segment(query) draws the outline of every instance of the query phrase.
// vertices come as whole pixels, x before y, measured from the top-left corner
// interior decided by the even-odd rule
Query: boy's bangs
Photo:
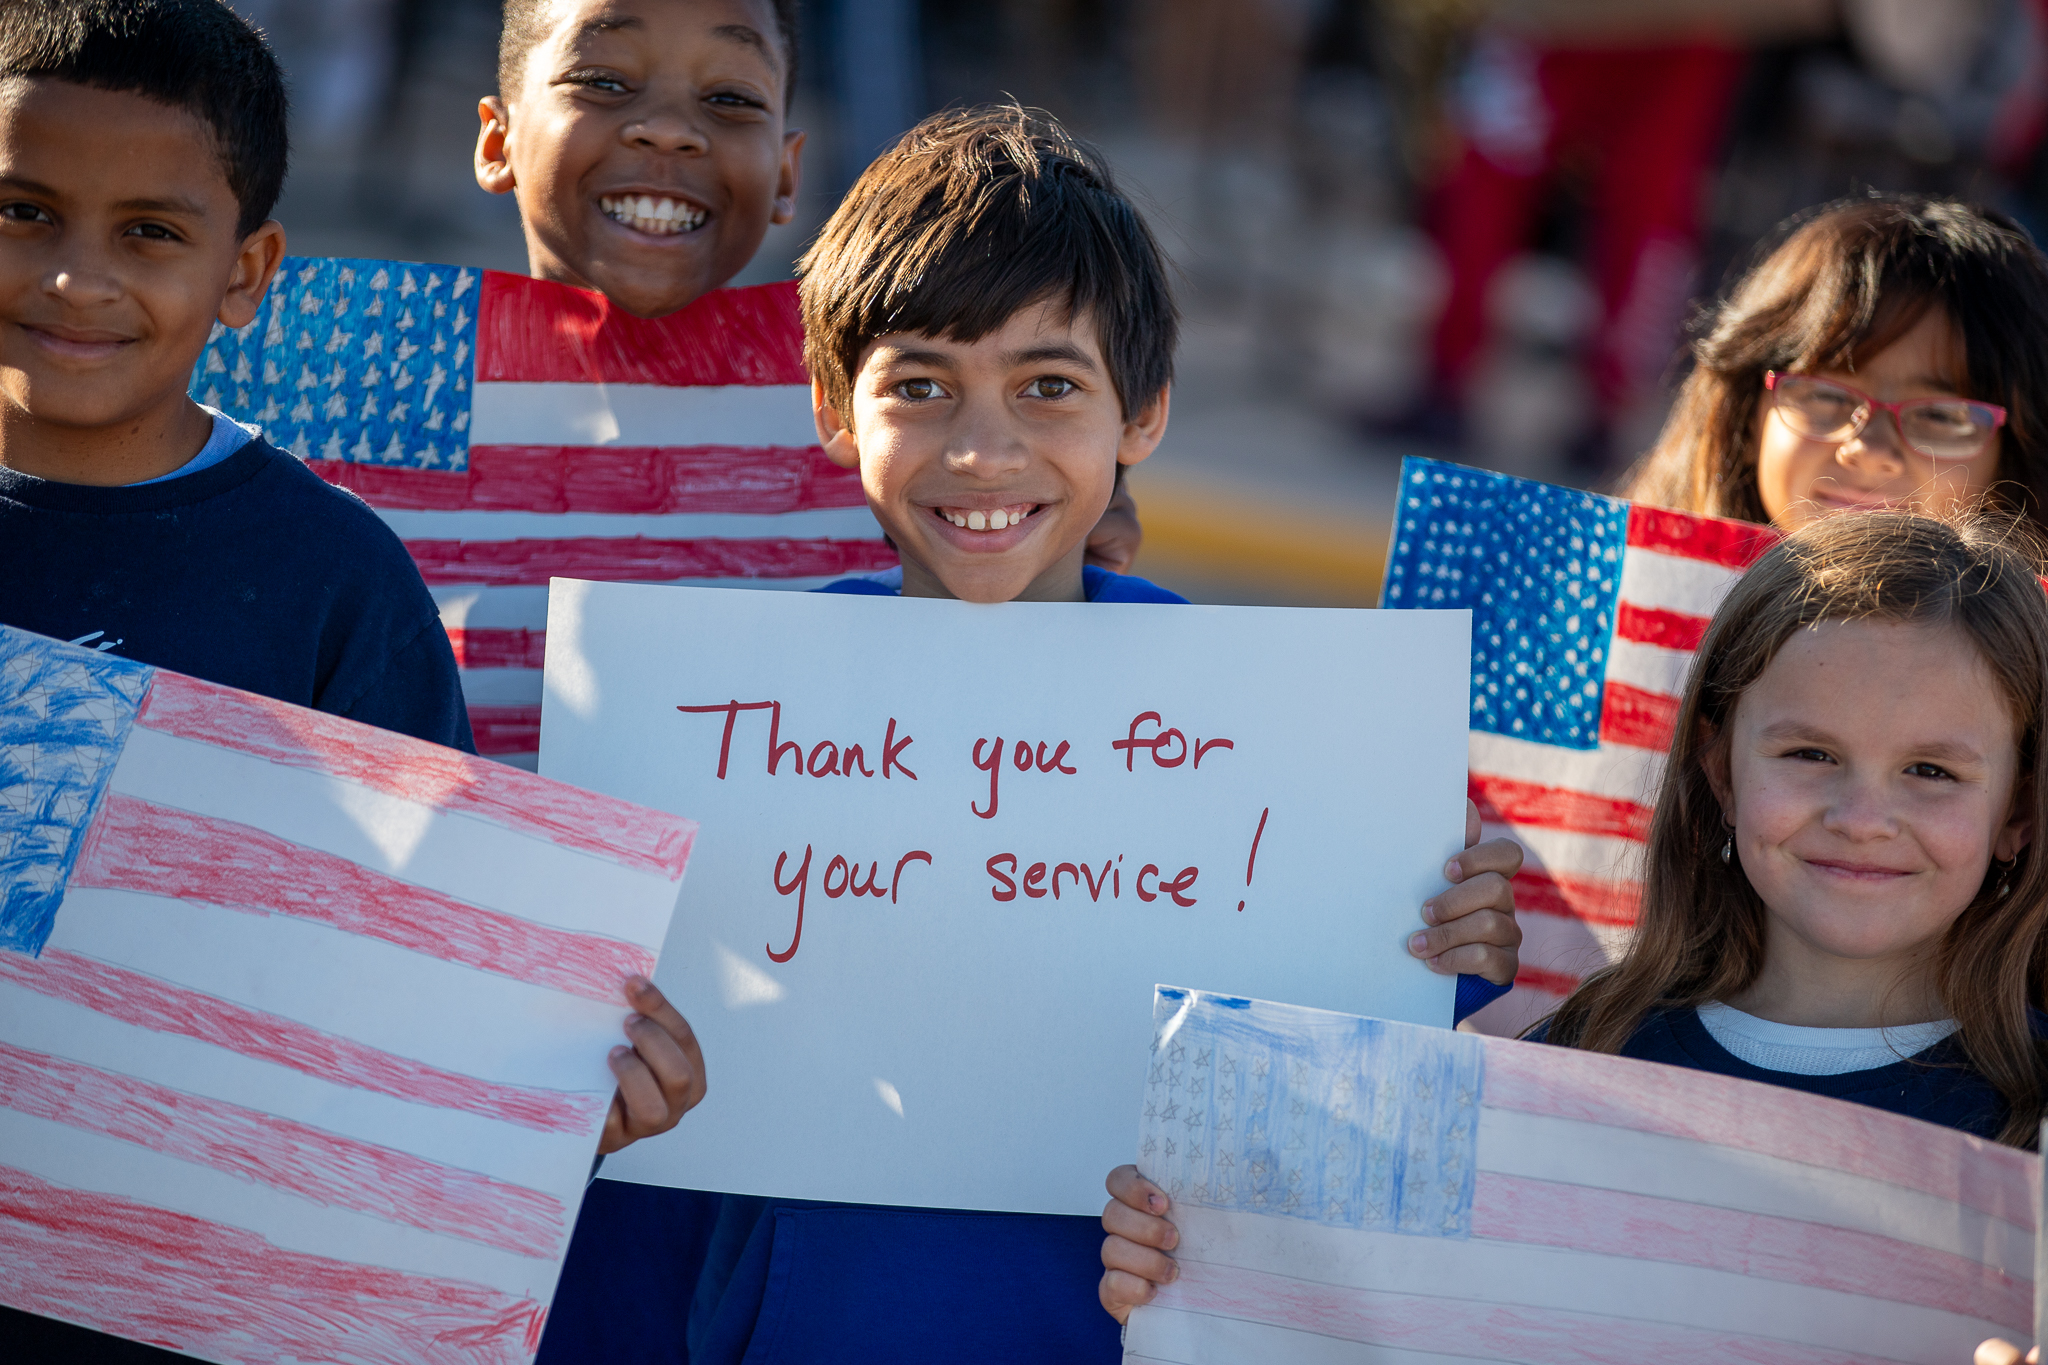
[[[1017,312],[1052,303],[1064,322],[1086,315],[1096,319],[1105,356],[1113,363],[1118,349],[1112,322],[1143,308],[1127,272],[1100,232],[1082,231],[1066,205],[1040,204],[1036,215],[1025,191],[963,217],[958,229],[943,221],[929,236],[881,248],[871,261],[870,284],[857,296],[855,327],[869,341],[889,333],[923,334],[971,344],[1001,329]],[[1120,395],[1128,407],[1133,394],[1122,392],[1122,375],[1118,373]]]
[[[809,366],[842,412],[865,348],[885,334],[921,334],[970,344],[992,334],[1022,310],[1053,301],[1067,319],[1092,318],[1126,417],[1148,402],[1171,381],[1177,319],[1158,245],[1136,210],[1117,190],[1104,163],[1051,120],[1009,106],[936,115],[909,133],[862,176],[801,263]]]
[[[238,232],[245,237],[268,217],[281,193],[288,163],[287,98],[281,71],[259,33],[219,0],[7,0],[0,4],[0,75],[62,80],[114,93],[133,93],[191,114],[211,129],[226,178],[240,208]]]

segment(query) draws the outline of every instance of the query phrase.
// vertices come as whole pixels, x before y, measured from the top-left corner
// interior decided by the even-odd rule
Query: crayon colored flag
[[[1516,992],[1501,1007],[1515,1023],[1532,1020],[1613,955],[1636,920],[1644,842],[1691,656],[1722,596],[1777,536],[1769,527],[1680,513],[1435,461],[1404,461],[1383,607],[1473,609],[1469,789],[1489,838],[1505,834],[1521,844],[1527,860],[1513,887],[1524,938]]]
[[[626,976],[653,973],[694,835],[692,823],[419,741],[0,626],[0,1303],[214,1360],[525,1361],[534,1354],[614,1087],[605,1054],[621,1040]]]
[[[537,756],[547,585],[552,576],[602,580],[802,588],[896,563],[864,501],[857,474],[834,467],[817,447],[793,283],[714,291],[671,317],[650,321],[628,315],[597,294],[507,273],[374,260],[287,258],[256,320],[238,331],[218,327],[193,376],[192,396],[258,428],[330,481],[360,494],[405,541],[440,606],[456,652],[480,752],[531,767]]]
[[[1866,1106],[1709,1073],[1567,1049],[1160,986],[1136,1165],[1174,1199],[1179,1276],[1128,1321],[1124,1360],[1182,1365],[1262,1365],[1270,1361],[1463,1362],[1835,1365],[1966,1361],[1985,1337],[2030,1338],[2040,1161],[2031,1154]]]

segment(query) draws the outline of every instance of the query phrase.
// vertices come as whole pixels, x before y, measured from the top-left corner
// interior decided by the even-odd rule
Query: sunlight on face
[[[638,317],[662,317],[727,282],[751,261],[771,223],[788,222],[794,211],[803,134],[785,129],[786,71],[772,5],[765,0],[556,0],[549,35],[528,53],[520,89],[483,100],[475,170],[487,191],[516,193],[534,274],[603,293]]]
[[[995,332],[972,343],[905,333],[884,336],[867,347],[854,380],[850,432],[818,395],[821,440],[833,460],[859,468],[870,506],[902,554],[905,595],[950,596],[972,601],[1081,600],[1084,545],[1112,495],[1117,467],[1142,461],[1157,444],[1166,423],[1166,394],[1126,421],[1093,318],[1047,302],[1022,309]]]
[[[211,128],[195,115],[137,94],[102,90],[62,80],[15,78],[0,83],[0,424],[17,431],[27,423],[121,431],[157,430],[196,412],[186,395],[192,367],[216,319],[238,327],[251,321],[271,264],[282,254],[282,229],[268,224],[245,240],[238,227],[240,212]],[[122,462],[122,441],[94,443],[95,459],[45,465],[22,464],[23,443],[10,443],[5,459],[23,472],[83,483],[123,483],[164,473],[197,451],[196,443],[147,468]]]
[[[1942,515],[1979,503],[1996,477],[1999,439],[1995,436],[1982,454],[1968,461],[1935,461],[1905,446],[1889,413],[1875,412],[1859,434],[1842,443],[1811,440],[1796,432],[1771,406],[1768,392],[1760,412],[1756,463],[1759,494],[1772,524],[1787,533],[1820,517],[1844,511],[1890,509]],[[1947,312],[1933,308],[1896,341],[1852,370],[1825,368],[1810,373],[1852,387],[1888,403],[1927,397],[1961,397],[1955,385],[1962,372],[1962,340]]]
[[[1993,858],[2013,858],[2026,839],[2013,811],[2017,760],[2015,721],[1976,646],[1953,627],[1875,621],[1831,622],[1795,633],[1739,702],[1725,732],[1727,771],[1716,785],[1732,818],[1741,867],[1767,908],[1767,970],[1815,978],[1844,969],[1876,969],[1904,977],[1978,893]]]

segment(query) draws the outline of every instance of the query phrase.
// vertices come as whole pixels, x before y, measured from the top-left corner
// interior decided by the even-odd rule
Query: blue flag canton
[[[218,325],[193,374],[193,399],[263,429],[268,440],[302,458],[427,470],[461,471],[467,469],[480,273],[472,269],[369,260],[287,257],[256,320],[240,329]]]
[[[1575,749],[1596,749],[1626,541],[1628,504],[1615,499],[1434,461],[1405,460],[1383,603],[1388,608],[1468,608],[1473,611],[1471,729]]]
[[[1178,1202],[1299,1219],[1349,1229],[1457,1239],[1470,1237],[1484,1066],[1483,1046],[1477,1038],[1443,1030],[1161,987],[1155,999],[1155,1030],[1139,1143],[1139,1169]]]
[[[153,672],[148,666],[71,646],[0,625],[0,949],[38,954],[49,935],[87,828],[99,806]]]

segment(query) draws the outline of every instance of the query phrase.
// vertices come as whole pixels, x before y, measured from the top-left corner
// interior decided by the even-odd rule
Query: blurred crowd
[[[803,213],[771,238],[747,279],[778,278],[861,164],[917,117],[939,106],[1011,97],[1050,109],[1098,142],[1151,206],[1180,268],[1190,325],[1183,371],[1262,403],[1310,408],[1368,452],[1428,450],[1543,478],[1596,484],[1644,447],[1665,408],[1687,315],[1789,214],[1862,188],[1950,193],[2007,210],[2040,235],[2048,216],[2048,0],[807,0],[797,124],[812,130]],[[518,236],[508,205],[477,192],[466,176],[475,97],[492,89],[495,0],[236,0],[271,34],[293,77],[299,154],[284,212],[299,251],[426,256],[518,268]]]

